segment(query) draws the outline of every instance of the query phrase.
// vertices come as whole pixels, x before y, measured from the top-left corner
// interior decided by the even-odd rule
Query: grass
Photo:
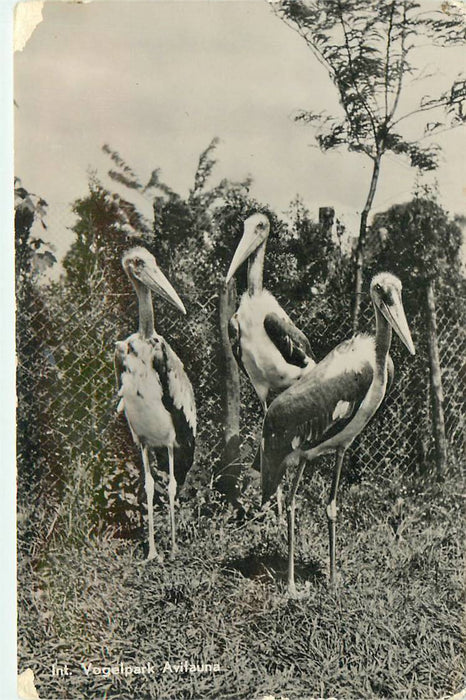
[[[453,474],[440,485],[426,478],[406,480],[396,473],[387,478],[341,485],[337,543],[339,581],[334,590],[327,583],[327,531],[324,506],[330,477],[319,472],[302,488],[298,503],[298,601],[286,595],[286,529],[271,510],[262,518],[238,524],[231,509],[209,501],[210,493],[201,493],[178,509],[180,553],[175,561],[144,563],[141,544],[116,538],[111,531],[90,534],[85,515],[69,517],[71,505],[64,502],[52,535],[40,546],[29,546],[41,527],[30,528],[19,561],[19,669],[33,668],[40,698],[170,699],[187,698],[445,698],[461,690],[464,653],[460,623],[463,590],[461,490]],[[121,663],[139,665],[151,662],[156,672],[143,675],[86,675],[79,664],[112,665]],[[220,671],[203,673],[163,673],[164,664],[184,662],[220,664]],[[167,514],[162,508],[156,512],[157,541],[168,546],[169,534]],[[51,675],[52,664],[67,664],[72,676]],[[28,517],[23,516],[21,527],[26,533]]]

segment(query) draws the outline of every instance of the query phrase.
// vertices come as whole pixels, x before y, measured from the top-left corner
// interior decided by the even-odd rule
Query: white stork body
[[[263,433],[262,496],[265,503],[276,490],[287,467],[298,467],[287,502],[288,520],[289,563],[288,585],[291,594],[296,592],[294,578],[294,516],[296,491],[305,466],[321,455],[333,451],[338,455],[327,510],[329,526],[330,560],[330,575],[333,582],[335,573],[335,541],[336,497],[344,454],[347,448],[365,427],[380,407],[393,376],[393,364],[389,355],[393,327],[413,355],[414,348],[401,301],[401,284],[397,278],[387,273],[383,273],[373,278],[371,292],[376,314],[376,337],[361,335],[343,342],[332,351],[303,378],[281,394],[273,401],[266,416]]]
[[[184,306],[175,291],[159,269],[152,255],[143,248],[135,248],[123,257],[123,266],[135,288],[139,303],[139,331],[116,343],[115,366],[120,401],[117,409],[124,412],[134,440],[141,450],[145,476],[145,485],[148,508],[149,536],[149,547],[148,560],[157,556],[154,539],[153,506],[154,483],[149,462],[149,450],[154,450],[157,455],[158,467],[167,469],[169,476],[168,488],[171,526],[172,554],[176,549],[174,503],[177,487],[183,483],[193,461],[196,430],[196,411],[193,390],[182,363],[165,339],[154,331],[153,309],[150,293],[151,289],[163,295],[185,313]]]
[[[242,297],[237,311],[231,319],[231,325],[240,336],[240,358],[247,374],[257,393],[262,404],[266,406],[269,393],[279,393],[292,384],[315,364],[311,357],[302,357],[300,364],[294,364],[288,360],[273,341],[266,329],[266,319],[274,316],[283,322],[283,329],[293,324],[274,296],[266,290],[262,290],[251,295],[247,291]]]
[[[228,271],[226,280],[227,284],[244,260],[249,259],[248,274],[248,288],[242,297],[237,311],[230,320],[229,333],[233,352],[239,364],[250,380],[266,412],[269,394],[279,392],[288,387],[315,365],[309,342],[303,333],[296,327],[271,293],[263,289],[263,269],[266,243],[270,230],[269,218],[262,214],[254,214],[244,221],[244,232]]]
[[[143,339],[136,332],[125,341],[121,341],[116,344],[116,351],[124,368],[121,374],[121,387],[118,394],[122,397],[118,410],[124,410],[129,425],[136,444],[143,442],[154,448],[178,445],[174,417],[164,404],[164,390],[159,373],[155,369],[158,362],[158,355],[165,355],[170,358],[171,366],[167,372],[173,373],[177,381],[168,389],[177,399],[178,409],[182,409],[194,435],[196,427],[194,397],[191,385],[184,371],[183,365],[163,337],[154,333],[150,339]]]

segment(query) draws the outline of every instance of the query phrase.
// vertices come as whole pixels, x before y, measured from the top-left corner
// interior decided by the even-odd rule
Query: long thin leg
[[[288,591],[290,595],[295,596],[297,593],[295,584],[294,567],[295,537],[295,498],[298,486],[306,465],[306,460],[302,460],[299,465],[289,493],[288,494],[286,503],[287,509],[288,535]]]
[[[174,473],[174,455],[173,446],[168,446],[169,470],[169,477],[168,490],[170,514],[171,532],[171,551],[172,555],[175,555],[177,550],[176,541],[175,516],[175,499],[177,488],[177,484]]]
[[[156,558],[161,559],[157,552],[155,547],[154,532],[153,506],[154,482],[150,468],[148,452],[148,446],[141,446],[142,459],[144,467],[145,483],[145,488],[147,501],[148,517],[149,545],[149,550],[147,558],[148,561]]]
[[[327,506],[327,511],[329,538],[330,574],[330,583],[334,584],[335,578],[335,535],[337,511],[336,499],[340,478],[345,449],[341,448],[336,451],[336,459],[332,483],[330,494]]]

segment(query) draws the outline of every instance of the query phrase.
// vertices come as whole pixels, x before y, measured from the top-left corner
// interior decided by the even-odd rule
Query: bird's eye
[[[375,290],[378,292],[382,292],[382,287],[378,282],[375,286]]]

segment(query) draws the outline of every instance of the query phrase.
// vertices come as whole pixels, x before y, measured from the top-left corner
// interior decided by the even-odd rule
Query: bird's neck
[[[250,295],[252,295],[261,291],[263,287],[263,272],[265,255],[266,241],[262,242],[253,255],[249,258],[248,265],[248,291]]]
[[[376,365],[376,377],[380,380],[384,380],[386,373],[388,353],[390,349],[392,337],[392,328],[379,309],[375,306],[376,324],[375,349]]]
[[[136,291],[138,297],[139,311],[139,334],[146,339],[150,338],[154,332],[154,313],[150,289],[142,285],[135,285]]]

